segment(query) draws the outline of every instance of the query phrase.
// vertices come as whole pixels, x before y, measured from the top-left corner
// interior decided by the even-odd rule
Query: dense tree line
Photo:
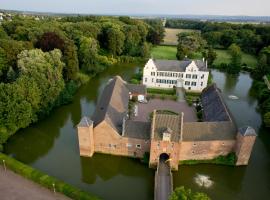
[[[235,24],[223,22],[222,23],[218,22],[205,22],[189,20],[172,19],[168,19],[166,23],[166,27],[174,28],[193,29],[200,30],[203,38],[207,41],[209,45],[213,46],[215,48],[227,48],[234,43],[238,45],[243,51],[247,53],[258,54],[261,50],[263,48],[270,45],[270,26],[261,24],[255,25],[257,24]]]
[[[1,24],[0,29],[0,151],[2,148],[1,144],[5,142],[9,136],[16,132],[18,129],[26,127],[31,123],[36,122],[39,118],[48,114],[54,106],[69,102],[79,85],[89,78],[87,75],[93,76],[103,70],[108,66],[122,60],[144,59],[148,57],[151,45],[160,43],[164,35],[164,29],[158,20],[146,21],[122,17],[81,16],[75,17],[66,17],[59,19],[52,17],[48,17],[43,20],[37,21],[30,17],[22,17],[18,15],[11,21],[6,21]]]

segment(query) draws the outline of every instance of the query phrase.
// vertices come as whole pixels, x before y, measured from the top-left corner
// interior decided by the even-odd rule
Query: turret
[[[237,158],[236,165],[247,165],[250,157],[255,140],[257,135],[255,131],[252,127],[246,126],[248,127],[243,127],[238,130],[236,141],[235,151]]]
[[[87,117],[83,117],[80,122],[77,126],[78,139],[79,141],[80,156],[92,157],[94,152],[94,146],[93,127],[93,121],[91,120]]]

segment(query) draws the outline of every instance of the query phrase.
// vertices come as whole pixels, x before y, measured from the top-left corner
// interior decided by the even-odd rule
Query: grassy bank
[[[6,167],[11,170],[20,175],[39,184],[44,187],[48,188],[48,189],[53,191],[53,183],[55,186],[56,192],[62,193],[63,194],[72,199],[77,200],[98,200],[99,198],[93,195],[86,192],[82,191],[77,188],[74,187],[55,178],[41,172],[10,157],[4,154],[0,153],[0,162],[2,166],[3,164],[3,160],[5,160]]]
[[[180,161],[180,164],[183,165],[187,165],[204,164],[215,164],[224,165],[235,166],[236,161],[236,157],[235,153],[229,153],[228,155],[224,156],[219,156],[213,159],[209,160],[188,160]]]

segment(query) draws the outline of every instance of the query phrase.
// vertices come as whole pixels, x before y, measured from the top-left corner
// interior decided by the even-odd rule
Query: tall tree
[[[96,40],[92,38],[83,37],[80,39],[79,56],[80,64],[83,71],[87,72],[88,73],[94,73],[98,72],[97,62],[98,50],[98,44]]]
[[[240,72],[241,68],[241,64],[242,58],[241,48],[237,45],[235,44],[231,44],[229,48],[229,52],[231,57],[231,61],[229,65],[228,71],[231,73],[236,73]]]

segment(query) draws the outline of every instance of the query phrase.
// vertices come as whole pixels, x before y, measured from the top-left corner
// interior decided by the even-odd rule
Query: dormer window
[[[163,133],[163,141],[171,141],[171,137],[172,131],[170,128],[167,128]]]

